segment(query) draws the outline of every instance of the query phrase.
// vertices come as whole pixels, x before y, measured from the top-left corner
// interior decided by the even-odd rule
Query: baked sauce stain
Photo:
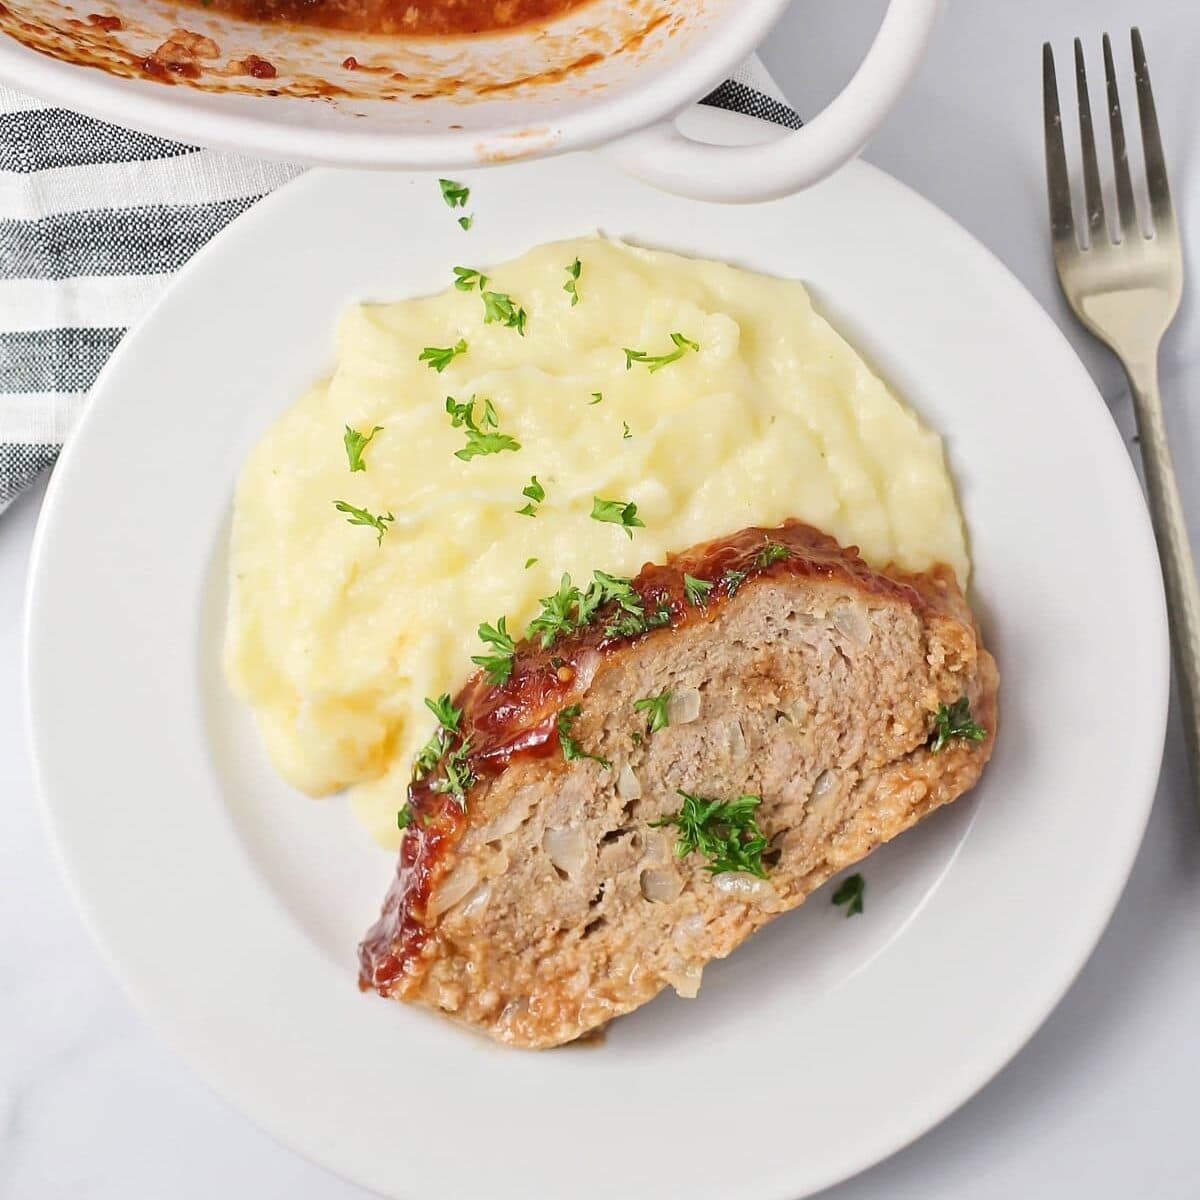
[[[499,775],[515,760],[542,758],[563,764],[556,719],[563,708],[581,698],[573,684],[584,661],[591,679],[594,663],[631,644],[693,624],[711,622],[730,599],[750,581],[761,578],[840,579],[855,589],[893,597],[918,610],[948,608],[949,569],[938,568],[915,576],[891,568],[886,575],[872,570],[859,556],[857,547],[842,548],[833,538],[802,522],[788,521],[775,528],[751,527],[670,557],[665,564],[646,564],[631,583],[654,627],[632,634],[609,631],[622,612],[615,600],[598,609],[589,624],[543,647],[540,640],[518,642],[507,681],[491,685],[482,671],[475,672],[453,700],[461,715],[458,732],[446,752],[466,745],[465,764],[473,778],[464,806],[437,786],[444,777],[444,761],[408,788],[409,823],[401,846],[396,875],[379,917],[359,946],[360,988],[389,996],[403,995],[422,972],[422,951],[433,929],[427,921],[429,899],[450,865],[450,851],[464,833],[473,790]],[[701,606],[686,601],[684,574],[711,584]],[[771,545],[785,547],[786,553],[763,553]]]
[[[288,69],[279,56],[247,52],[241,45],[224,66],[212,61],[217,55],[180,50],[180,38],[211,40],[180,27],[149,55],[124,42],[146,44],[147,32],[129,17],[96,12],[79,21],[64,6],[61,13],[20,11],[0,2],[0,29],[30,48],[65,62],[103,70],[117,77],[150,79],[168,85],[183,83],[207,91],[333,100],[384,101],[447,99],[462,103],[497,94],[531,94],[582,77],[599,62],[635,52],[668,21],[667,36],[679,29],[682,18],[651,3],[630,5],[622,17],[627,28],[613,28],[613,22],[572,30],[569,39],[560,39],[554,51],[568,61],[504,80],[502,60],[492,59],[485,64],[488,74],[459,71],[439,76],[437,63],[430,61],[419,73],[384,64],[364,64],[354,54],[339,61],[344,70],[367,76],[360,87],[350,87],[319,74]],[[301,53],[319,54],[319,32],[300,26],[295,30]],[[485,151],[480,157],[495,162],[529,153],[538,147],[531,145],[511,154],[504,149]],[[549,29],[525,25],[518,31],[544,39]],[[472,34],[462,33],[443,39],[449,44],[470,41]],[[271,22],[262,27],[272,31],[289,26]],[[580,79],[581,94],[595,89]]]
[[[232,60],[229,65],[229,69],[234,72],[249,75],[254,78],[261,79],[274,79],[277,75],[277,71],[274,65],[268,60],[256,54],[250,54],[241,60]]]

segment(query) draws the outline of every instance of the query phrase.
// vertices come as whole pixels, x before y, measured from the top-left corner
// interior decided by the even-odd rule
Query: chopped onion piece
[[[628,763],[622,765],[616,783],[616,792],[618,797],[623,800],[637,800],[643,795],[640,781]]]
[[[738,762],[744,759],[747,755],[748,750],[741,722],[736,720],[729,725],[728,735],[730,754],[733,761]]]
[[[649,868],[641,872],[640,885],[642,894],[646,900],[660,903],[674,901],[682,891],[682,881],[676,871],[659,868]]]
[[[669,724],[673,726],[686,724],[694,721],[700,716],[701,700],[700,692],[694,688],[687,688],[672,693],[668,702],[667,709]]]
[[[855,646],[865,646],[870,642],[872,633],[870,622],[859,605],[850,603],[836,604],[831,611],[831,620],[834,628]]]
[[[436,918],[462,900],[479,882],[478,874],[475,864],[471,862],[464,862],[459,864],[444,878],[430,898],[429,907],[430,916]]]
[[[578,827],[568,827],[560,829],[547,829],[543,838],[543,848],[555,867],[571,876],[577,876],[583,869],[587,848],[584,830]]]
[[[713,886],[721,892],[759,901],[777,898],[777,894],[774,888],[768,881],[746,872],[724,872],[712,876]]]

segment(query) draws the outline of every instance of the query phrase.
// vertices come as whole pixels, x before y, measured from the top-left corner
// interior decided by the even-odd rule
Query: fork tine
[[[1044,126],[1047,183],[1051,232],[1055,250],[1077,248],[1068,174],[1062,130],[1062,124],[1053,50],[1048,41],[1043,48]]]
[[[1120,105],[1118,86],[1109,35],[1105,33],[1102,39],[1111,140],[1115,177],[1115,182],[1122,238],[1130,238],[1140,234],[1128,160],[1127,146]]]
[[[1086,75],[1086,70],[1081,39],[1075,38],[1074,45],[1076,80],[1087,222],[1090,244],[1095,245],[1107,232]]]
[[[1131,36],[1142,138],[1152,218],[1156,233],[1160,227],[1174,229],[1175,221],[1150,78],[1140,31],[1136,26],[1131,32]]]

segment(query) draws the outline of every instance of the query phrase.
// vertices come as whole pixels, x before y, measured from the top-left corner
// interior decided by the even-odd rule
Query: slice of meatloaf
[[[362,986],[395,998],[421,1002],[519,1047],[548,1047],[572,1040],[647,1002],[667,985],[691,997],[707,961],[727,955],[761,925],[798,904],[827,879],[973,786],[990,754],[996,727],[997,671],[949,568],[918,575],[873,571],[851,550],[804,524],[771,529],[751,528],[647,567],[632,581],[603,576],[582,593],[564,584],[507,665],[471,678],[453,702],[419,767],[400,821],[407,823],[396,879],[360,949]]]

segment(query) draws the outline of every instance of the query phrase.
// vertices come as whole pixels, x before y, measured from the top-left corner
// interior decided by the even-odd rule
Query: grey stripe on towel
[[[88,390],[126,330],[119,328],[60,328],[47,330],[0,333],[0,394],[11,393],[82,392]]]
[[[255,203],[260,195],[197,205],[171,206],[158,205],[139,208],[103,209],[61,213],[35,220],[0,221],[0,279],[66,279],[70,277],[157,274],[178,269],[219,230]]]
[[[181,156],[196,152],[194,147],[123,129],[68,110],[52,108],[26,110],[0,115],[0,170],[22,174],[48,169],[106,163],[144,161]]]

